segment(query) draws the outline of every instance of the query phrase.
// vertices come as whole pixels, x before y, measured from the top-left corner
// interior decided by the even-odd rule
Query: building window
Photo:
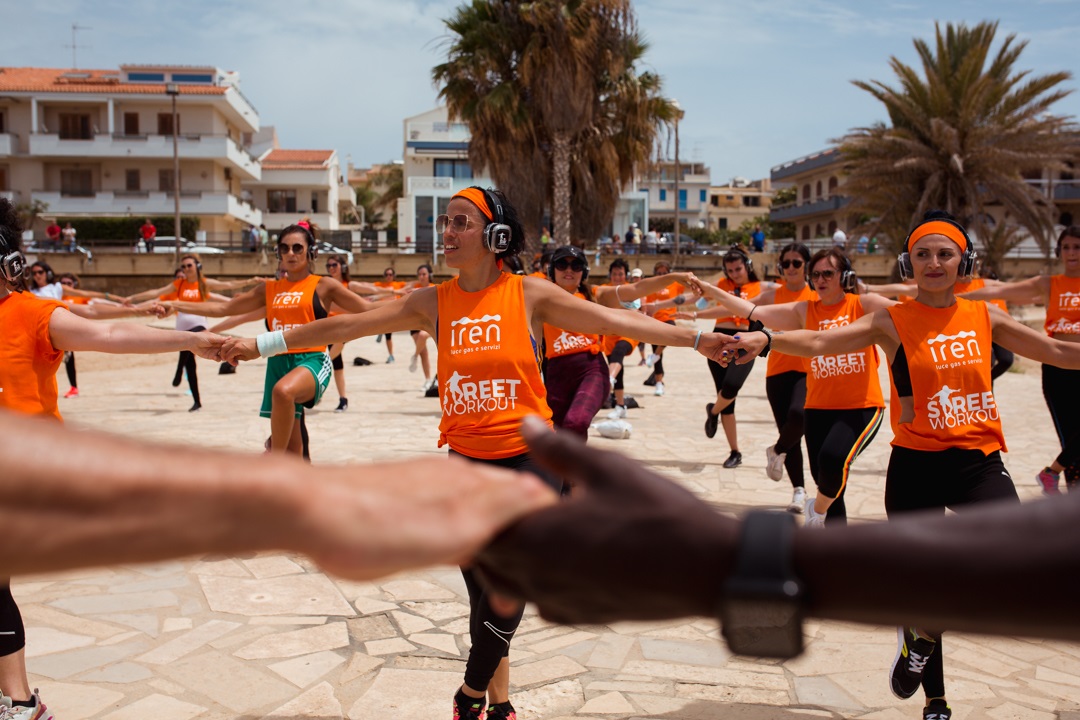
[[[125,112],[123,116],[123,120],[124,134],[130,136],[139,135],[139,117],[138,113],[132,112]]]
[[[719,207],[719,196],[713,195],[710,199],[710,205],[713,207]]]
[[[129,169],[125,171],[125,189],[129,192],[137,192],[141,191],[141,181],[140,170],[136,169]]]
[[[728,228],[728,218],[724,217],[718,218],[718,229],[724,230]]]
[[[142,72],[130,72],[127,77],[129,82],[164,82],[165,78],[164,73]]]
[[[666,189],[661,188],[659,191],[659,202],[666,202],[667,198],[667,193]]]
[[[0,191],[8,191],[7,168],[4,167],[0,167]]]
[[[158,135],[170,136],[173,135],[173,116],[171,112],[169,113],[159,113],[157,117]],[[180,118],[177,114],[177,133],[179,133],[180,123]]]
[[[174,173],[172,169],[159,169],[159,192],[170,192],[174,191],[176,187]]]
[[[704,204],[707,200],[707,191],[703,189],[701,191],[700,189],[700,194],[699,201]]]
[[[91,119],[89,114],[73,113],[61,113],[59,116],[60,125],[59,134],[60,139],[78,139],[87,140],[92,139]]]
[[[836,232],[838,226],[836,221],[830,221],[828,225],[828,235],[831,236]]]
[[[822,237],[824,236],[824,232],[823,228],[821,224],[817,224],[815,230],[815,237]]]
[[[815,197],[819,199],[821,198],[823,193],[823,188],[822,183],[819,179],[816,184],[816,193]]]
[[[838,179],[835,177],[830,177],[828,181],[828,188],[829,196],[831,197],[835,195],[838,187]]]
[[[313,191],[311,194],[311,213],[319,213],[319,198],[318,193]]]
[[[0,112],[0,134],[6,133],[5,114],[2,112]]]
[[[802,194],[803,204],[809,203],[810,199],[811,192],[809,183],[803,185]]]
[[[742,196],[742,203],[744,207],[760,207],[760,196]]]
[[[173,82],[182,83],[212,84],[214,79],[212,75],[208,74],[180,73],[173,73],[171,79]]]
[[[687,210],[687,189],[679,189],[679,195],[678,204],[680,210]]]
[[[268,211],[272,213],[297,213],[296,190],[267,190]]]
[[[92,180],[92,172],[88,169],[70,169],[68,170],[61,170],[61,195],[79,197],[88,197],[93,195]]]
[[[807,241],[811,239],[810,234],[810,225],[805,225],[802,229],[802,240]]]
[[[472,168],[467,160],[455,159],[434,159],[434,177],[447,177],[464,180],[473,178]]]

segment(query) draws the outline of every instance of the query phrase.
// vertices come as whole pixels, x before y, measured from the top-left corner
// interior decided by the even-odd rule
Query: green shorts
[[[303,407],[312,408],[318,404],[329,385],[333,370],[329,354],[325,352],[291,353],[270,357],[267,362],[264,386],[264,392],[260,416],[267,418],[271,417],[273,388],[279,380],[294,369],[302,367],[309,371],[315,380],[316,388],[314,397],[309,401],[295,405],[295,418],[301,418]]]

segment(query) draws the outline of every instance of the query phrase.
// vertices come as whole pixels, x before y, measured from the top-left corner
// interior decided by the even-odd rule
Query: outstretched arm
[[[670,274],[645,278],[635,283],[628,283],[618,286],[597,288],[595,295],[596,303],[613,308],[619,308],[622,302],[630,302],[643,298],[647,295],[657,293],[673,283],[690,284],[695,276],[691,273],[668,273]]]
[[[698,317],[721,317],[725,315],[733,315],[744,318],[751,317],[769,327],[784,330],[794,330],[802,328],[805,324],[806,308],[806,301],[761,306],[725,291],[707,282],[698,280],[696,284],[701,289],[703,297],[716,301],[724,310],[711,308],[698,313]]]
[[[224,317],[246,313],[265,307],[266,303],[264,282],[259,285],[233,298],[223,301],[190,302],[180,301],[169,301],[168,306],[180,312],[211,317]]]
[[[128,296],[124,299],[125,303],[137,303],[151,299],[155,299],[161,296],[174,292],[176,289],[173,283],[171,282],[164,286],[154,289],[145,291]]]
[[[775,331],[771,348],[786,354],[807,357],[854,352],[873,344],[881,345],[891,359],[898,341],[894,327],[885,310],[869,315],[864,315],[849,325],[824,331],[811,330]],[[735,343],[725,349],[730,351],[744,348],[748,352],[737,360],[735,364],[746,364],[766,347],[767,339],[763,332],[747,332],[739,333]]]
[[[59,308],[50,315],[49,331],[51,344],[57,349],[67,351],[94,351],[118,354],[151,354],[187,350],[209,359],[218,359],[218,349],[225,338],[204,331],[199,333],[159,329],[132,323],[113,323],[97,322],[78,317],[65,309]]]
[[[1045,303],[1048,299],[1050,287],[1048,276],[1037,276],[1022,281],[1007,283],[988,284],[980,289],[961,294],[960,296],[969,300],[1002,300],[1019,305]]]
[[[1067,369],[1080,369],[1080,343],[1068,342],[1049,337],[1017,321],[996,306],[988,305],[992,323],[994,341],[1018,354],[1045,364]]]
[[[4,576],[118,563],[146,562],[207,552],[232,553],[276,549],[306,553],[328,572],[356,579],[368,579],[419,566],[466,563],[499,529],[525,513],[554,503],[551,493],[533,477],[447,458],[411,459],[407,462],[313,468],[298,460],[159,445],[151,445],[93,431],[74,431],[57,424],[0,411],[0,467],[4,467],[4,482],[0,483],[0,518],[7,540],[0,547],[0,571]],[[49,534],[39,531],[45,522],[56,527]]]

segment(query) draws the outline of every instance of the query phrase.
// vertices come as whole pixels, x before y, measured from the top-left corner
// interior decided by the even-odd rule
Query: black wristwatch
[[[773,334],[762,322],[758,321],[750,320],[748,331],[753,332],[761,332],[765,334],[767,338],[767,343],[764,349],[759,353],[757,357],[767,357],[771,349],[773,340]]]
[[[723,635],[733,653],[758,657],[792,658],[802,653],[803,647],[803,593],[801,585],[793,570],[794,516],[783,512],[754,511],[743,520],[733,571],[726,582],[719,610]]]

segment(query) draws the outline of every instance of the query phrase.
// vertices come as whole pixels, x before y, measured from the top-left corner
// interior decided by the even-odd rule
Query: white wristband
[[[256,337],[257,348],[261,357],[268,357],[286,353],[288,349],[284,339],[282,330],[277,330],[260,334]]]

